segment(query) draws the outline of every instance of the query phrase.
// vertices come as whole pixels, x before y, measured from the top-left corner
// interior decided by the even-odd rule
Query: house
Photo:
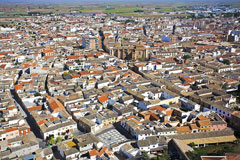
[[[199,111],[200,111],[200,105],[186,98],[180,98],[179,100],[181,103],[183,108],[185,108],[192,111],[192,110]]]
[[[99,102],[105,106],[107,106],[108,102],[108,98],[109,99],[107,96],[103,95],[104,96],[99,96],[98,99]]]
[[[173,138],[173,139],[170,140],[168,144],[168,149],[172,156],[173,154],[177,159],[186,160],[191,160],[188,157],[186,153],[189,152],[195,151],[193,149],[193,148],[186,144],[181,140]]]
[[[105,147],[102,147],[100,151],[99,151],[95,149],[94,149],[90,151],[89,150],[90,159],[93,160],[98,160],[113,159],[118,159],[113,153],[113,151],[104,146]]]
[[[57,42],[64,41],[64,38],[59,36],[54,36],[52,37],[53,41]]]
[[[132,103],[134,100],[133,96],[131,95],[128,95],[124,96],[120,98],[120,102],[121,102],[128,105]]]
[[[76,145],[73,141],[69,140],[71,141],[66,141],[58,143],[57,146],[57,150],[60,155],[61,155],[61,159],[68,160],[78,160],[79,158],[79,151],[76,147]]]
[[[34,134],[32,132],[31,134],[24,136],[14,138],[9,141],[8,148],[10,149],[4,150],[0,153],[1,160],[2,159],[8,158],[12,159],[17,157],[19,158],[23,156],[25,156],[31,154],[39,149],[39,143],[38,143],[36,138]]]
[[[96,86],[99,90],[100,89],[104,87],[109,85],[110,81],[109,83],[109,80],[100,80],[102,81],[97,81]]]
[[[211,121],[211,131],[214,131],[223,130],[227,128],[227,123],[223,120],[221,121]]]
[[[119,152],[126,156],[128,158],[133,158],[141,154],[139,149],[135,148],[130,144],[126,144],[128,143],[124,144],[125,145],[121,146]]]
[[[51,100],[48,101],[50,111],[53,112],[60,112],[61,110],[65,110],[65,108],[62,103],[55,99]]]
[[[19,132],[18,128],[12,127],[14,128],[11,128],[5,129],[6,140],[14,138],[18,136],[19,136]]]
[[[234,111],[226,107],[221,104],[217,103],[213,103],[212,105],[211,103],[210,110],[211,110],[215,112],[221,116],[226,119],[231,119],[232,113]]]
[[[91,133],[87,133],[82,135],[81,135],[77,137],[73,138],[73,142],[76,144],[76,148],[81,152],[86,152],[93,149],[94,147],[95,149],[95,145],[96,147],[99,141],[98,138]]]
[[[52,149],[49,147],[45,148],[43,150],[44,157],[48,160],[49,160],[53,159],[53,155],[54,157]]]
[[[153,135],[153,132],[151,130],[147,129],[136,129],[135,131],[135,135],[136,139],[141,140],[143,140],[147,138],[148,137]]]
[[[135,136],[136,134],[135,130],[141,125],[141,124],[142,123],[134,119],[131,119],[131,118],[136,116],[133,115],[127,118],[130,118],[127,120],[122,120],[120,121],[120,125],[128,132],[130,133],[128,134],[132,134],[130,135],[137,137]]]
[[[207,144],[214,144],[228,142],[232,142],[236,141],[236,137],[234,136],[234,132],[229,128],[227,128],[227,129],[219,131],[205,132],[193,133],[187,134],[183,134],[171,135],[167,136],[167,139],[171,139],[174,138],[182,140],[185,144],[188,144],[193,143],[198,146],[204,146]]]
[[[45,56],[53,56],[54,54],[54,50],[50,48],[43,48],[42,51],[42,55]]]
[[[78,125],[86,132],[96,133],[102,126],[100,123],[100,125],[95,122],[91,119],[89,119],[86,117],[82,117],[78,118]],[[96,119],[95,116],[94,119]]]
[[[118,115],[114,112],[108,109],[104,109],[103,111],[99,112],[98,112],[96,121],[97,121],[98,124],[102,124],[104,126],[108,126],[106,125],[112,124],[116,122],[118,122],[119,118],[118,120]]]
[[[143,151],[148,153],[152,153],[156,152],[161,151],[165,148],[163,147],[166,147],[167,143],[166,144],[166,139],[162,137],[161,138],[156,136],[151,136],[144,140],[139,140],[137,143],[138,149],[139,147],[140,151]]]
[[[180,134],[187,134],[192,132],[190,128],[188,127],[190,126],[184,126],[180,127],[176,127],[176,129],[179,135]]]
[[[210,120],[208,119],[204,119],[206,120],[199,120],[197,121],[197,125],[200,129],[201,132],[209,132],[211,129],[211,125],[212,127]]]
[[[197,117],[197,122],[196,123],[199,128],[201,132],[206,132],[210,131],[212,126],[209,118],[206,117],[202,115],[201,115]]]
[[[60,112],[53,113],[57,115],[56,116],[46,113],[46,111],[40,111],[42,112],[36,111],[34,111],[30,114],[32,115],[33,123],[35,123],[36,126],[38,126],[38,130],[43,139],[46,140],[50,138],[51,137],[58,138],[56,137],[61,137],[64,139],[69,139],[73,132],[77,130],[77,123],[70,118],[69,119],[65,118],[69,116],[65,109]]]
[[[162,128],[158,127],[160,128],[155,128],[156,134],[160,136],[169,135],[173,135],[178,133],[176,128],[174,127],[164,127]]]
[[[235,111],[231,113],[233,114],[232,115],[230,119],[230,125],[238,131],[240,132],[240,125],[239,127],[240,121],[240,111]]]
[[[127,106],[120,104],[115,103],[112,107],[113,112],[114,112],[120,116],[124,117],[122,118],[127,117],[133,115],[134,110],[132,106],[131,105]]]
[[[196,133],[201,131],[200,130],[199,126],[196,125],[198,124],[189,124],[190,130],[191,128],[192,133]]]

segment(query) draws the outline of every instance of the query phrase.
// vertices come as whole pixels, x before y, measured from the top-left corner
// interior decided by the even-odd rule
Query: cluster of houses
[[[108,159],[125,159],[137,157],[141,158],[143,151],[152,156],[161,155],[168,147],[169,153],[179,152],[179,159],[187,159],[185,152],[194,150],[188,145],[197,147],[222,143],[234,143],[237,139],[234,134],[240,130],[240,114],[238,101],[240,74],[240,63],[239,26],[235,23],[238,19],[230,18],[220,20],[207,18],[195,20],[189,19],[173,19],[169,17],[155,18],[154,19],[143,17],[134,18],[118,17],[112,18],[106,15],[98,16],[41,16],[13,19],[15,26],[8,29],[1,27],[0,32],[0,147],[0,159],[62,159],[95,159],[99,160]]]

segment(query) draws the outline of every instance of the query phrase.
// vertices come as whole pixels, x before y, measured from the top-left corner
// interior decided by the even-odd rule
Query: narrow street
[[[22,101],[18,95],[15,90],[11,90],[12,97],[14,98],[14,99],[20,106],[27,116],[26,118],[25,118],[30,127],[32,132],[34,133],[37,138],[41,138],[41,136],[39,132],[38,133],[38,129],[37,127],[34,123],[30,114]]]

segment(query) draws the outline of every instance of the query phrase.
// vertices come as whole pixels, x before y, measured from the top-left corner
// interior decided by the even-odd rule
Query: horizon
[[[200,4],[213,4],[218,3],[225,4],[240,3],[239,0],[227,0],[229,1],[221,0],[210,0],[212,1],[206,0],[130,0],[132,1],[126,0],[95,0],[94,2],[89,0],[33,0],[2,0],[0,3],[1,4],[42,4],[111,4],[124,4],[141,3],[155,3],[153,4],[160,3],[182,3],[187,4],[191,3]]]

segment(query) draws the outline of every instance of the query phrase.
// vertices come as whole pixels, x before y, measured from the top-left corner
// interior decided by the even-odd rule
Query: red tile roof
[[[65,109],[65,107],[61,104],[63,103],[61,103],[57,100],[51,100],[50,102],[49,100],[49,105],[52,110],[52,111]]]
[[[27,108],[29,112],[30,111],[33,111],[42,110],[42,106],[35,106]]]
[[[19,90],[23,89],[23,86],[20,84],[16,85],[14,85],[15,90]]]
[[[96,150],[94,149],[89,152],[90,158],[92,156],[96,156],[99,152]]]
[[[102,103],[108,100],[108,97],[106,96],[101,96],[99,97],[98,98],[99,102]]]
[[[82,75],[86,75],[91,74],[87,71],[80,71],[80,73],[81,77]]]
[[[6,134],[8,132],[12,132],[18,130],[18,128],[7,128],[9,129],[5,129]]]
[[[103,147],[99,153],[98,152],[98,156],[102,156],[107,149],[107,147]]]
[[[45,53],[53,53],[55,51],[53,49],[49,49],[47,48],[42,50],[44,54]]]

